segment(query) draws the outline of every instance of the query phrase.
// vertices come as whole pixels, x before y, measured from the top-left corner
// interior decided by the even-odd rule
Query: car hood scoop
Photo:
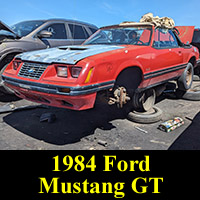
[[[123,48],[125,48],[121,46],[107,45],[84,45],[82,46],[66,46],[49,49],[42,50],[24,53],[17,56],[17,58],[19,58],[24,61],[36,62],[52,64],[50,63],[60,63],[71,64],[75,64],[79,61],[87,57],[95,55],[102,53],[119,49]]]
[[[59,50],[68,50],[75,51],[73,50],[81,51],[85,50],[88,48],[84,48],[80,47],[82,48],[78,47],[58,47]]]

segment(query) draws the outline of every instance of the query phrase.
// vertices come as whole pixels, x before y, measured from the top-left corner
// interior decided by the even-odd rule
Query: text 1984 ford
[[[199,53],[197,48],[190,45],[186,45],[181,42],[175,29],[168,29],[156,26],[155,24],[147,22],[140,23],[132,22],[125,22],[118,25],[103,27],[94,34],[81,46],[66,46],[50,49],[31,52],[18,55],[14,59],[7,67],[2,76],[5,83],[8,87],[12,88],[19,97],[44,104],[78,110],[88,109],[93,107],[98,93],[105,94],[110,104],[115,103],[121,107],[128,102],[137,109],[149,110],[154,104],[157,91],[162,85],[171,80],[177,80],[179,89],[184,90],[189,89],[192,83],[193,70],[199,58]]]

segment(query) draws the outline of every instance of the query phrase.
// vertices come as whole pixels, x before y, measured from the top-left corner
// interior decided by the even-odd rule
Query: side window
[[[96,29],[89,27],[88,27],[92,33],[94,33],[98,30]]]
[[[154,36],[154,40],[153,47],[158,48],[171,48],[176,47],[178,46],[178,42],[177,42],[176,38],[171,30],[158,28],[158,29],[155,30]]]
[[[86,30],[83,26],[73,24],[69,24],[69,26],[73,39],[86,39],[90,36],[89,35]]]
[[[43,30],[46,30],[52,33],[52,37],[51,35],[50,39],[67,39],[66,28],[65,30],[65,25],[60,23],[56,23],[58,24],[54,24],[50,25]]]

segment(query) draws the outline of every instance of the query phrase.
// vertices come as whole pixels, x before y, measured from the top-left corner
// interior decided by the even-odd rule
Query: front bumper
[[[111,81],[94,84],[85,86],[81,86],[71,87],[57,85],[40,83],[36,82],[27,81],[19,79],[9,77],[2,75],[2,78],[6,86],[7,86],[14,90],[17,96],[32,101],[52,106],[59,107],[67,108],[75,110],[83,110],[88,109],[93,107],[95,102],[96,97],[96,93],[101,90],[111,89],[114,85],[114,81]]]

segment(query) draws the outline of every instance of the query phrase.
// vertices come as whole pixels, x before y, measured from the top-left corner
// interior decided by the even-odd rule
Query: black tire
[[[193,81],[194,69],[192,64],[190,63],[188,63],[187,66],[184,71],[180,78],[177,80],[178,88],[179,90],[186,91],[191,88],[192,83]]]
[[[132,103],[135,110],[140,111],[147,111],[152,109],[155,103],[156,97],[156,93],[154,89],[148,89],[148,90],[138,93],[136,92],[133,96]]]
[[[152,110],[153,111],[143,112],[139,112],[133,111],[128,113],[127,118],[128,120],[139,123],[146,124],[154,123],[160,121],[162,117],[162,112],[163,114],[162,110],[154,106]]]
[[[198,75],[194,75],[193,77],[193,81],[200,81],[200,76]]]
[[[198,65],[194,68],[194,72],[193,81],[200,81],[200,65]]]
[[[191,89],[190,89],[186,92],[181,91],[177,90],[176,93],[177,97],[180,98],[193,101],[200,101],[200,85],[199,85],[197,86],[196,86]]]

